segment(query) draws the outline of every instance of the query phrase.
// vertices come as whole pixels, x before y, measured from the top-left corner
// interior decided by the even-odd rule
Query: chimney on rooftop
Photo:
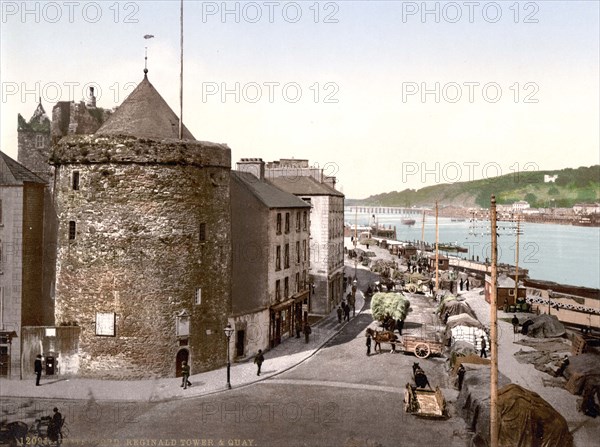
[[[323,176],[323,183],[324,183],[332,188],[336,189],[335,188],[335,186],[337,181],[336,177],[332,176]]]
[[[262,181],[265,176],[265,162],[260,158],[242,158],[237,164],[237,170],[241,172],[246,172],[250,173]]]

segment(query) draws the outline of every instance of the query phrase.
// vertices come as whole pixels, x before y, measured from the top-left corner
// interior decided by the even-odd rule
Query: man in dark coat
[[[371,335],[369,334],[367,334],[366,344],[367,348],[367,356],[370,356],[371,348]]]
[[[40,379],[42,372],[42,356],[38,354],[34,363],[34,369],[36,376],[36,386],[40,386]]]
[[[487,358],[486,350],[487,346],[487,344],[484,336],[482,334],[481,339],[481,348],[480,357],[485,358]]]
[[[192,385],[189,381],[190,371],[190,367],[187,363],[187,361],[182,361],[182,365],[181,369],[182,375],[182,383],[180,386],[187,390],[187,387]]]
[[[404,320],[398,319],[397,318],[396,325],[397,330],[398,328],[399,334],[400,335],[402,335],[402,332],[404,324]]]
[[[345,304],[344,309],[344,320],[345,320],[349,321],[350,317],[350,308],[349,304]]]
[[[342,321],[342,314],[343,312],[341,306],[338,306],[337,311],[338,322],[341,323]]]
[[[308,322],[305,322],[303,329],[303,330],[305,337],[305,343],[308,343],[309,341],[309,335],[311,334],[312,330]]]
[[[511,321],[511,322],[513,326],[513,331],[515,334],[519,332],[519,319],[514,315]]]
[[[259,349],[258,352],[255,357],[254,361],[255,365],[256,363],[258,368],[257,372],[257,375],[260,376],[261,368],[261,366],[264,361],[264,356],[261,349]]]
[[[62,439],[62,431],[63,419],[61,414],[58,410],[58,408],[54,407],[53,410],[54,413],[48,427],[48,437],[50,441],[56,442]]]

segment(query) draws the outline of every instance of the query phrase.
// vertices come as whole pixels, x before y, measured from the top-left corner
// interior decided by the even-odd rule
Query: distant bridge
[[[380,206],[347,206],[347,208],[351,214],[360,213],[380,215],[384,214],[389,215],[418,215],[418,216],[422,215],[423,211],[429,211],[431,210],[428,208],[398,207]]]

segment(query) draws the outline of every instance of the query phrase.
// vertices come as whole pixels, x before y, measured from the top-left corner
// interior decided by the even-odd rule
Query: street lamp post
[[[230,365],[231,367],[230,358],[230,340],[232,333],[233,335],[234,330],[231,326],[229,322],[224,330],[227,340],[227,388],[231,390],[230,375]]]
[[[357,286],[358,282],[356,278],[355,278],[352,283],[353,284],[352,291],[352,301],[353,317],[355,317],[355,313],[356,299]]]

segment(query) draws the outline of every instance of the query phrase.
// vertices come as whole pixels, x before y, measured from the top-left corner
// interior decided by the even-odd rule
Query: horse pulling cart
[[[365,335],[368,335],[372,337],[375,343],[375,351],[380,350],[380,345],[383,343],[392,345],[392,350],[395,351],[397,345],[399,345],[400,350],[406,353],[413,353],[419,358],[426,358],[432,355],[440,355],[442,352],[443,344],[438,340],[405,335],[399,337],[391,331],[376,331],[371,328],[367,328]]]
[[[440,355],[442,352],[443,344],[437,340],[417,337],[413,336],[402,336],[402,349],[405,353],[410,352],[414,353],[417,358],[426,358],[432,355]]]
[[[405,412],[413,414],[420,417],[436,419],[447,419],[449,416],[446,405],[446,401],[439,387],[434,390],[421,389],[412,385],[407,382],[404,395],[404,406]]]

